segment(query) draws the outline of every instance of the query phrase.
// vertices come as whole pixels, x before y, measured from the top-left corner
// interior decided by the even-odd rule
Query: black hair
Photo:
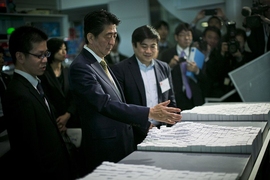
[[[47,58],[48,64],[51,64],[52,63],[54,59],[54,55],[60,50],[63,44],[65,44],[66,46],[66,44],[63,39],[56,38],[52,38],[47,41],[47,45],[48,51],[52,52],[51,53],[50,57]]]
[[[158,21],[154,26],[155,29],[158,29],[162,27],[163,26],[167,28],[169,31],[169,25],[166,21],[162,20]]]
[[[137,47],[137,43],[141,43],[146,39],[155,39],[157,42],[158,43],[160,39],[159,33],[156,30],[156,29],[149,25],[146,25],[139,27],[133,31],[132,36],[132,44],[136,47]]]
[[[88,13],[84,18],[84,33],[85,43],[88,44],[87,35],[89,33],[91,33],[96,37],[104,30],[105,26],[105,25],[109,25],[114,24],[117,26],[120,22],[120,20],[113,14],[105,10],[101,9],[101,10]]]
[[[191,28],[188,23],[180,23],[175,29],[175,33],[173,34],[178,35],[181,31],[185,30],[183,31],[191,31],[193,33],[192,29]]]
[[[203,32],[203,35],[201,36],[205,37],[205,36],[208,31],[212,31],[216,33],[219,37],[220,39],[221,37],[221,33],[220,29],[216,28],[218,27],[213,26],[209,26],[205,28]]]
[[[39,43],[45,41],[47,41],[48,37],[46,33],[45,33],[41,30],[35,27],[31,26],[22,26],[17,28],[12,32],[12,33],[9,39],[9,51],[10,53],[14,64],[16,64],[16,52],[21,52],[26,54],[32,50],[33,48],[33,43]]]
[[[213,19],[217,19],[218,20],[221,27],[222,27],[222,22],[221,18],[215,15],[213,16],[212,16],[208,19],[207,23],[209,24],[209,22]]]
[[[234,36],[242,36],[243,37],[245,42],[247,41],[247,37],[246,32],[245,30],[240,28],[236,28],[236,35]]]

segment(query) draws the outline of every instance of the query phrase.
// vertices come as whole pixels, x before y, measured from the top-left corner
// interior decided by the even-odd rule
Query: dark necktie
[[[40,82],[38,80],[37,89],[39,92],[40,96],[44,99],[44,92]]]
[[[39,80],[37,86],[37,89],[41,97],[44,101],[49,111],[50,111],[50,109],[47,99],[46,100],[45,95],[41,84]]]

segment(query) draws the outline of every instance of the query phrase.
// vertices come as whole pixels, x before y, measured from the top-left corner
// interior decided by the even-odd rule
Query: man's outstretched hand
[[[158,104],[155,106],[151,108],[150,107],[149,118],[151,119],[158,120],[156,121],[163,122],[169,124],[174,124],[181,121],[182,115],[179,113],[182,111],[178,108],[171,107],[167,107],[170,102],[170,100],[163,102]]]

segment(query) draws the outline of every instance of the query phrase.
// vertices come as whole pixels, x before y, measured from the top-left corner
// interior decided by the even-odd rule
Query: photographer
[[[235,44],[232,46],[236,46],[234,47],[230,47],[232,44],[229,43],[233,41],[228,41],[227,46],[225,45],[224,49],[227,56],[229,56],[226,58],[231,58],[236,60],[230,63],[232,68],[232,70],[237,68],[255,59],[255,57],[254,53],[245,50],[245,45],[247,41],[247,37],[244,29],[238,28],[235,31]]]
[[[247,40],[248,45],[251,51],[254,53],[255,57],[258,57],[270,50],[269,32],[270,32],[269,28],[270,22],[270,1],[268,0],[264,0],[260,3],[255,3],[252,8],[247,7],[243,7],[242,11],[242,15],[245,16],[244,23],[243,21],[243,26],[246,28]]]
[[[227,93],[234,88],[228,74],[231,71],[237,68],[254,59],[254,54],[245,50],[245,44],[247,39],[244,29],[235,29],[235,23],[232,22],[227,24],[227,33],[225,36],[219,49],[211,52],[207,66],[206,72],[208,76],[211,80],[211,88],[210,97],[221,97]],[[230,99],[230,101],[241,101],[238,95]]]
[[[202,36],[202,32],[196,28],[197,23],[201,20],[207,16],[210,16],[207,21],[208,26],[214,26],[218,28],[221,32],[222,34],[222,27],[224,22],[227,22],[228,19],[227,18],[225,15],[225,14],[221,8],[217,8],[215,9],[204,9],[199,12],[195,17],[193,21],[190,23],[190,27],[192,28],[193,33],[193,37],[194,41],[199,41],[199,36],[200,38]]]
[[[216,61],[215,61],[220,53],[220,47],[221,33],[219,29],[217,27],[213,26],[208,26],[203,32],[202,36],[199,41],[193,43],[193,45],[199,49],[199,50],[205,54],[205,64],[203,69],[203,73],[202,83],[200,83],[201,88],[205,97],[211,97],[212,95],[212,85],[217,73],[218,73],[219,69],[218,70],[215,66]],[[210,64],[210,73],[207,74],[208,69],[209,69],[207,64]],[[211,59],[210,63],[208,62],[210,58],[211,56]]]

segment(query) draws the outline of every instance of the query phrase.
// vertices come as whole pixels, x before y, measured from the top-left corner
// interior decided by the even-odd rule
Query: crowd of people
[[[208,19],[208,26],[201,32],[196,29],[196,23],[205,16],[205,10],[200,11],[191,23],[179,22],[174,31],[175,44],[168,41],[170,27],[166,21],[162,20],[154,25],[144,25],[135,29],[132,34],[131,43],[134,53],[128,57],[120,53],[118,49],[120,38],[117,32],[117,27],[121,21],[113,14],[104,10],[95,11],[88,14],[84,17],[84,33],[85,45],[68,68],[63,65],[67,52],[67,46],[64,40],[57,38],[50,38],[40,29],[30,26],[23,26],[16,28],[9,38],[9,49],[15,68],[14,72],[11,77],[1,72],[0,133],[7,129],[11,149],[4,172],[1,177],[9,176],[9,178],[23,177],[33,179],[74,179],[82,177],[90,173],[104,161],[117,162],[136,150],[138,144],[142,142],[151,128],[155,127],[160,128],[161,125],[172,126],[181,120],[181,111],[205,104],[205,97],[220,97],[234,88],[227,73],[249,62],[268,51],[268,36],[264,37],[265,42],[260,49],[256,44],[261,32],[270,33],[264,28],[265,18],[270,18],[270,9],[264,13],[262,27],[254,29],[250,28],[233,28],[237,48],[233,52],[229,49],[231,37],[230,33],[221,32],[221,27],[229,22],[222,10],[218,8],[217,13]],[[79,156],[74,157],[66,143],[66,128],[82,128],[82,140],[81,145],[76,152]],[[202,68],[190,59],[192,47],[196,48],[204,54],[204,59]],[[4,51],[0,48],[0,66],[3,61]],[[237,95],[230,100],[234,101],[242,101]],[[250,51],[245,50],[246,44],[250,47]],[[191,72],[194,76],[188,76],[187,72]],[[10,173],[10,168],[18,173]]]

